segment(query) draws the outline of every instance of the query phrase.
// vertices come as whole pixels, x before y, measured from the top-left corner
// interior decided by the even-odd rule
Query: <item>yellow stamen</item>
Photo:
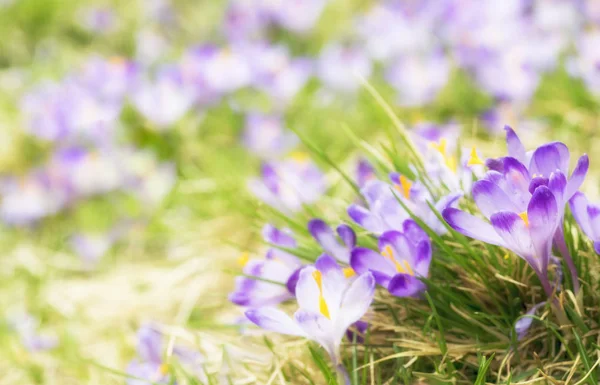
[[[467,164],[468,166],[479,165],[484,165],[484,163],[480,158],[478,155],[475,147],[472,147],[470,157]]]
[[[308,161],[309,159],[308,153],[307,155],[306,153],[299,151],[295,151],[291,153],[290,156],[293,160],[299,163],[304,163]]]
[[[343,269],[343,273],[346,278],[349,278],[357,274],[355,272],[351,267],[347,267]]]
[[[509,253],[507,253],[504,255],[504,259],[507,260],[509,259]]]
[[[457,171],[457,163],[455,157],[453,156],[447,157],[449,156],[444,156],[445,163],[448,168],[454,173],[458,172]]]
[[[125,62],[126,62],[124,58],[120,56],[112,56],[109,60],[110,64],[117,65],[121,66],[125,64]]]
[[[446,153],[447,141],[445,138],[441,138],[443,139],[440,139],[439,144],[434,142],[431,143],[431,146],[439,152],[445,157]]]
[[[331,319],[327,304],[325,300],[323,295],[322,282],[322,274],[319,270],[315,270],[312,275],[319,289],[319,310],[323,316],[324,316],[329,319]]]
[[[408,261],[406,260],[404,260],[403,263],[406,268],[406,271],[412,276],[414,276],[414,272],[411,267]]]
[[[395,259],[394,254],[392,248],[388,245],[384,246],[384,251],[380,254],[383,256],[387,258],[392,262],[393,262],[397,272],[402,273],[406,273],[406,271],[402,265]]]
[[[239,257],[237,261],[239,265],[244,266],[248,263],[249,259],[249,253],[247,252],[243,252]]]
[[[399,181],[400,185],[395,188],[401,193],[404,198],[409,199],[410,199],[410,194],[413,183],[412,181],[411,181],[403,175],[399,175]]]
[[[169,373],[169,365],[165,363],[164,363],[159,366],[159,370],[158,370],[160,374],[164,376],[165,375]]]
[[[519,216],[524,222],[526,227],[529,227],[529,222],[528,215],[526,211],[525,211],[521,213],[520,212]]]

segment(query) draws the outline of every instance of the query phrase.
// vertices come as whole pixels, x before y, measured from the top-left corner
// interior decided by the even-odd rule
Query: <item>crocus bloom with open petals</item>
[[[137,334],[138,340],[137,350],[138,358],[132,361],[127,368],[127,372],[132,378],[127,378],[127,385],[171,384],[171,380],[169,364],[163,360],[163,334],[151,325],[144,325],[139,329]],[[202,382],[207,381],[203,365],[204,360],[201,354],[180,346],[173,347],[173,356],[177,358],[180,364],[185,366]]]
[[[370,272],[349,278],[345,277],[342,268],[338,265],[333,257],[325,255],[318,259],[314,266],[309,266],[302,269],[296,290],[299,309],[294,315],[293,319],[283,311],[269,307],[246,311],[246,316],[254,323],[264,329],[285,334],[305,337],[315,341],[325,348],[335,365],[340,364],[339,348],[342,340],[348,328],[365,314],[372,301],[375,288],[375,280]]]
[[[266,306],[272,306],[289,299],[293,298],[300,269],[302,265],[299,259],[290,253],[275,247],[296,248],[296,241],[291,235],[270,225],[266,225],[263,230],[263,238],[269,243],[276,246],[268,250],[264,260],[248,260],[246,253],[240,257],[240,263],[244,265],[243,271],[245,276],[235,277],[235,290],[229,296],[230,301],[238,305],[252,308]]]
[[[578,192],[570,199],[570,208],[577,222],[583,231],[594,243],[594,250],[600,255],[600,206],[595,204],[589,203],[587,199],[583,193]]]
[[[339,237],[342,242],[340,243],[332,229],[321,219],[313,219],[308,224],[308,228],[310,233],[322,247],[326,254],[331,255],[340,262],[347,264],[350,262],[350,252],[356,245],[356,235],[352,229],[347,225],[342,224],[337,227],[336,231]]]
[[[444,218],[452,228],[464,235],[495,245],[506,247],[525,260],[530,264],[540,279],[548,296],[553,293],[547,276],[548,266],[550,262],[553,238],[562,220],[559,210],[556,196],[564,193],[565,177],[559,172],[552,176],[548,186],[540,185],[536,187],[535,182],[531,183],[530,188],[536,188],[528,200],[521,200],[526,196],[518,194],[514,197],[510,197],[496,184],[492,183],[488,180],[483,180],[476,183],[473,189],[473,195],[476,203],[484,215],[489,216],[491,224],[466,212],[453,208],[447,208],[442,213]],[[509,184],[515,182],[509,178],[504,181]],[[527,206],[523,212],[522,206]]]
[[[404,221],[403,232],[393,230],[385,232],[379,239],[380,254],[368,248],[356,248],[352,251],[351,260],[351,265],[355,272],[360,274],[368,271],[372,273],[377,283],[386,288],[393,295],[401,297],[413,297],[424,291],[427,286],[418,278],[427,278],[432,255],[431,242],[426,233],[412,220]]]
[[[552,174],[559,171],[565,176],[569,175],[569,169],[570,153],[566,145],[560,142],[553,142],[542,145],[532,152],[526,152],[525,148],[513,129],[506,125],[505,130],[509,157],[492,160],[488,160],[488,167],[505,175],[512,175],[514,187],[522,194],[529,190],[529,183],[535,180],[537,185],[542,184],[547,184]],[[566,182],[564,194],[558,197],[559,208],[562,212],[566,203],[577,191],[585,179],[589,166],[589,157],[585,154],[578,159],[577,164],[570,177]]]
[[[411,217],[398,201],[399,199],[417,216],[436,232],[441,234],[445,233],[446,229],[429,206],[427,202],[432,202],[438,212],[453,205],[460,197],[462,193],[452,193],[435,202],[425,187],[418,183],[412,181],[403,175],[393,172],[390,176],[393,186],[382,181],[376,180],[367,183],[361,191],[370,208],[366,208],[353,203],[348,209],[349,216],[360,226],[376,234],[380,234],[388,230],[398,230],[403,228],[403,222]],[[392,188],[398,191],[395,195],[392,191]]]

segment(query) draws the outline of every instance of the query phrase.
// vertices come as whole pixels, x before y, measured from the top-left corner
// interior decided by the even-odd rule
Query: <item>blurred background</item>
[[[390,122],[383,107],[360,85],[364,78],[374,86],[406,125],[421,132],[433,127],[461,133],[464,142],[476,143],[490,156],[503,151],[503,126],[510,123],[526,141],[563,140],[576,152],[589,152],[599,145],[600,43],[600,0],[165,0],[0,0],[0,316],[0,384],[122,384],[128,373],[157,382],[165,379],[131,365],[151,361],[139,344],[158,338],[148,330],[180,339],[189,351],[207,356],[230,336],[240,312],[225,305],[241,251],[261,252],[260,229],[269,210],[292,213],[341,187],[331,165],[338,165],[353,176],[359,175],[357,143],[380,143]],[[262,383],[247,366],[239,372],[240,383]],[[204,381],[203,374],[191,370],[180,382]],[[593,174],[585,189],[597,195],[597,174]],[[313,164],[307,151],[316,148],[322,151]]]

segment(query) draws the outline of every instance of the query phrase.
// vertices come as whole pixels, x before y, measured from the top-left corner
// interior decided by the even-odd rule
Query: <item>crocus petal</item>
[[[530,182],[529,170],[527,169],[525,165],[516,159],[511,157],[506,157],[504,164],[504,178],[507,182],[507,186],[511,189],[506,193],[511,194],[526,194],[528,190]]]
[[[340,312],[336,320],[336,327],[344,331],[345,332],[350,326],[352,324],[360,319],[367,311],[373,299],[375,288],[375,280],[371,273],[364,273],[355,279],[344,293],[341,304]]]
[[[264,163],[261,168],[261,172],[263,181],[265,186],[267,187],[270,192],[274,194],[278,194],[279,190],[279,179],[275,169],[272,165],[268,163]]]
[[[534,252],[528,228],[526,227],[525,223],[521,217],[515,213],[511,212],[499,212],[491,216],[491,222],[495,230],[502,238],[507,248],[509,248],[530,263],[535,263],[532,259]],[[533,266],[539,267],[537,263]]]
[[[322,247],[325,252],[330,254],[340,261],[347,263],[349,262],[349,250],[345,247],[339,244],[333,231],[322,219],[313,219],[308,224],[308,229],[311,234]]]
[[[288,279],[286,283],[286,286],[288,290],[291,294],[295,296],[296,294],[296,287],[299,279],[300,271],[302,270],[302,266],[296,270],[292,274]]]
[[[414,265],[414,269],[417,274],[424,277],[428,277],[429,268],[432,258],[432,249],[430,240],[426,240],[422,241],[417,245]]]
[[[300,272],[298,281],[296,285],[296,297],[298,302],[299,308],[315,313],[319,313],[320,311],[319,303],[320,291],[313,274],[317,270],[312,266],[306,266]]]
[[[307,335],[304,330],[285,313],[279,309],[268,307],[264,307],[262,308],[249,310],[245,312],[246,317],[252,322],[263,329],[283,334],[306,337]]]
[[[342,240],[346,247],[350,249],[354,248],[356,245],[356,235],[352,228],[350,226],[342,224],[337,227],[337,232],[339,236]]]
[[[549,182],[549,178],[542,177],[538,176],[532,178],[530,182],[528,190],[532,194],[538,187],[543,186],[548,186]]]
[[[352,220],[360,226],[367,230],[377,234],[383,232],[383,225],[379,219],[368,210],[356,204],[351,204],[347,211]]]
[[[540,186],[534,193],[528,206],[529,232],[538,258],[549,258],[551,253],[552,240],[558,226],[560,218],[556,199],[548,187]],[[547,265],[549,260],[542,261]]]
[[[290,235],[278,229],[272,225],[268,224],[263,227],[262,234],[265,241],[278,246],[290,248],[295,248],[297,245],[295,239]]]
[[[503,246],[504,242],[494,229],[490,224],[472,215],[458,209],[452,208],[448,208],[442,212],[442,216],[453,229],[466,236],[488,243],[495,245]]]
[[[328,307],[330,317],[334,319],[337,315],[342,298],[343,293],[347,285],[347,281],[341,268],[333,257],[325,254],[316,259],[315,266],[322,274],[322,294]]]
[[[361,274],[371,271],[377,283],[382,286],[386,287],[388,284],[391,278],[396,272],[394,266],[391,261],[388,260],[384,257],[371,249],[363,248],[355,248],[351,254],[351,266],[356,273]]]
[[[421,281],[417,278],[409,274],[398,274],[393,277],[388,286],[388,291],[393,295],[399,297],[413,297],[422,292],[426,289],[426,285]]]
[[[394,230],[390,230],[383,233],[380,237],[378,242],[378,246],[380,251],[385,251],[389,247],[391,248],[394,254],[398,258],[406,258],[410,256],[412,251],[413,245],[410,244],[408,239],[404,234]]]
[[[534,306],[522,317],[516,322],[514,328],[517,335],[518,341],[524,338],[527,332],[531,326],[533,321],[532,317],[538,309],[546,304],[546,302],[542,302]]]
[[[587,174],[589,166],[589,159],[586,153],[580,157],[574,170],[569,180],[567,185],[564,199],[567,200],[575,194],[582,184]]]
[[[485,161],[485,165],[490,171],[499,172],[499,173],[503,172],[504,168],[504,158],[501,158],[495,159],[490,158]]]
[[[403,226],[403,233],[411,242],[416,244],[424,240],[429,240],[429,236],[416,222],[411,219],[404,221]],[[444,210],[440,211],[441,212]]]
[[[594,249],[597,254],[600,254],[600,241],[596,241],[595,243],[594,241],[593,247],[594,245]]]
[[[552,142],[538,147],[534,152],[532,156],[529,169],[532,174],[538,174],[544,176],[548,176],[554,171],[559,170],[565,174],[567,174],[570,155],[567,146],[560,142]]]
[[[499,186],[487,180],[480,180],[473,185],[472,194],[475,202],[482,213],[488,218],[493,214],[500,211],[516,211],[518,210],[516,206]]]
[[[504,128],[506,132],[506,139],[508,151],[509,156],[515,158],[524,164],[526,161],[526,152],[525,148],[520,140],[518,136],[515,132],[511,127],[507,125]]]
[[[162,360],[162,334],[150,325],[145,325],[140,327],[137,333],[138,342],[137,351],[139,356],[145,361],[155,363],[160,363]]]
[[[572,214],[584,233],[590,238],[595,239],[595,234],[588,212],[588,201],[584,194],[580,192],[576,192],[569,202]]]
[[[564,174],[560,171],[556,171],[551,174],[548,183],[548,187],[554,196],[558,205],[562,206],[566,203],[565,196],[565,192],[567,185],[567,180]],[[561,213],[564,207],[560,207]]]
[[[315,313],[301,309],[294,314],[295,323],[302,329],[304,335],[320,344],[328,353],[333,361],[337,363],[338,347],[345,331],[346,330],[340,332],[334,329],[333,324],[331,321],[319,313]]]

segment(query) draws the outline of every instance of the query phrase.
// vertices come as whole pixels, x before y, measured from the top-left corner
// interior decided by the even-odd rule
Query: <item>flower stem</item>
[[[570,272],[573,284],[573,289],[575,294],[577,294],[580,288],[580,285],[576,268],[573,260],[571,256],[565,240],[563,228],[559,226],[559,227],[554,237],[554,241],[556,245],[563,257],[568,268]]]
[[[351,382],[350,377],[346,369],[343,365],[344,364],[338,364],[336,367],[337,372],[338,376],[338,380],[342,380],[344,382],[339,381],[339,382],[344,384],[345,385],[351,385]]]

